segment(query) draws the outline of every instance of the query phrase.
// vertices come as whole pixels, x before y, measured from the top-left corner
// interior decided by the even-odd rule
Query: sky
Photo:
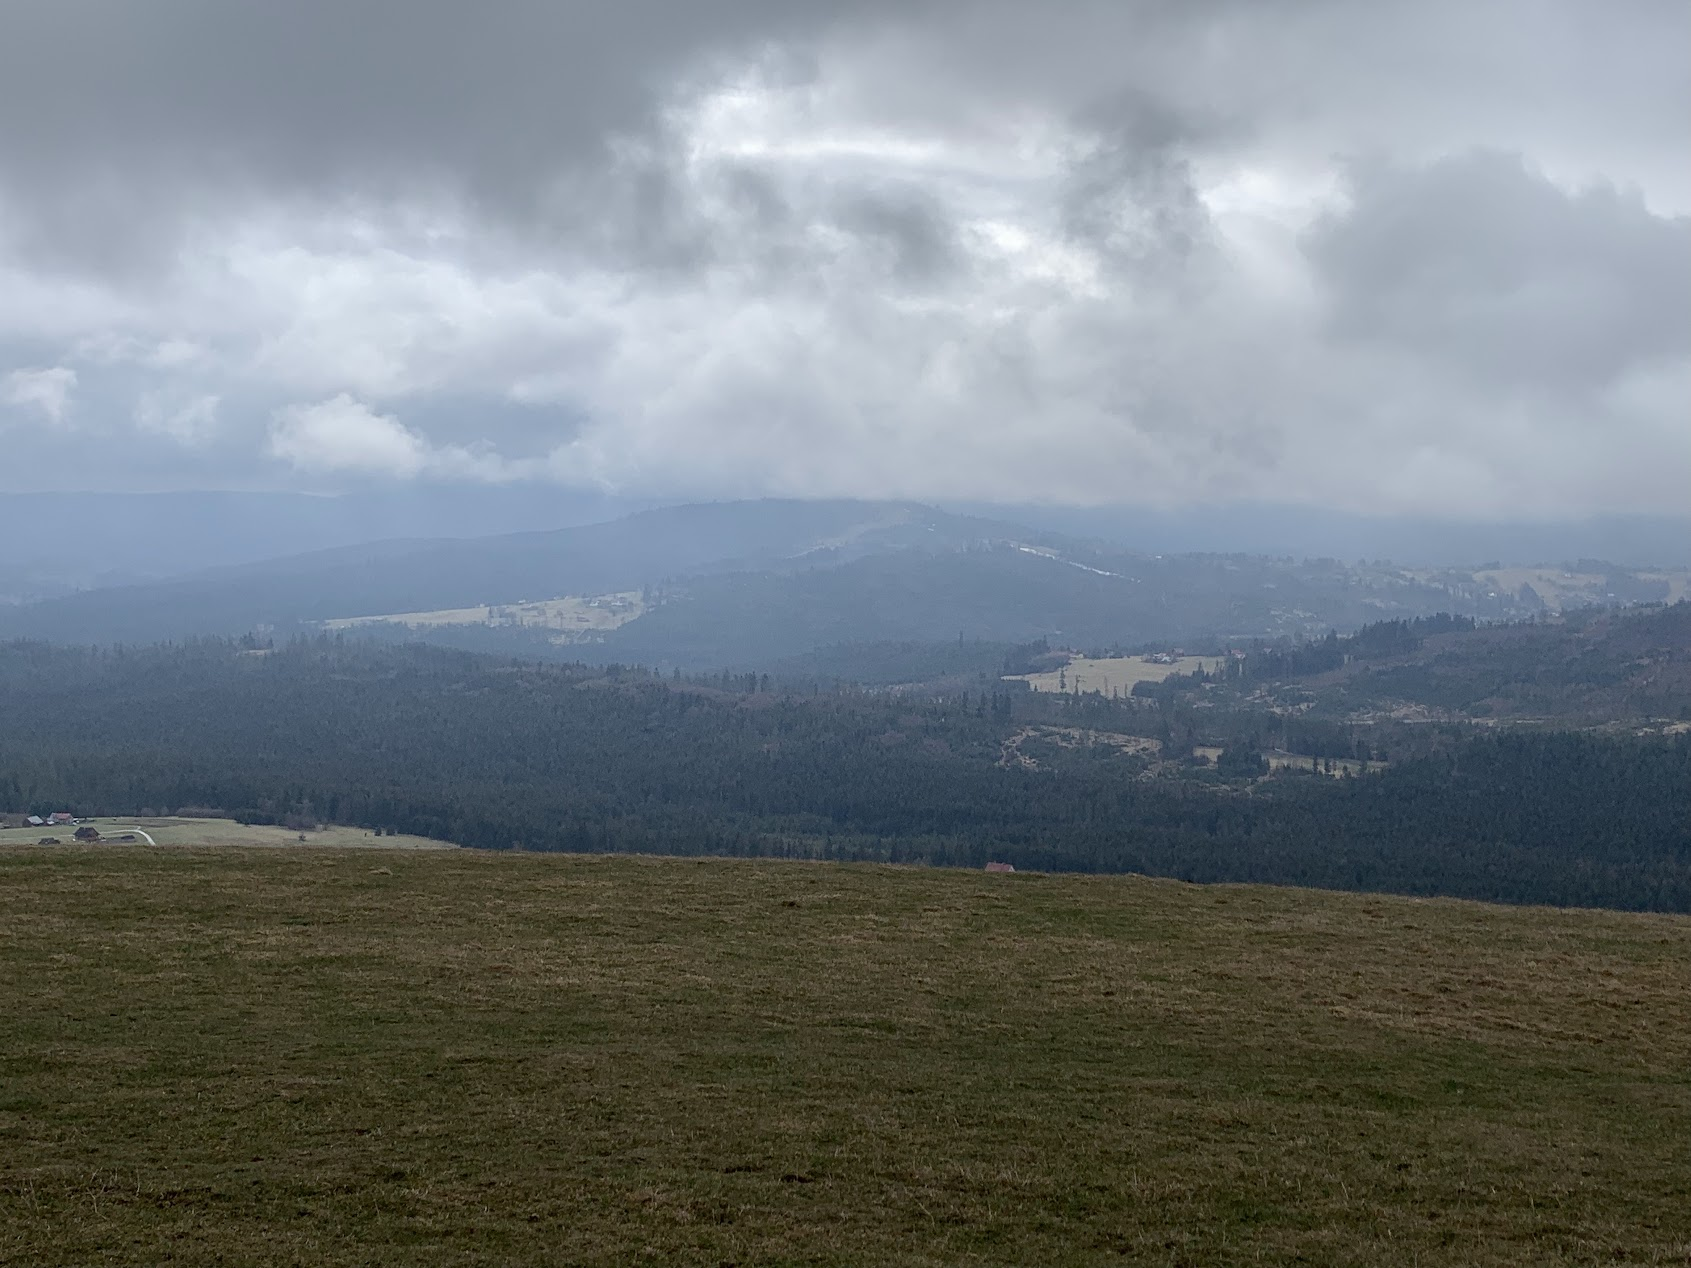
[[[206,0],[0,0],[0,464],[13,488],[390,490],[400,486],[546,487],[639,497],[848,496],[1176,508],[1264,502],[1368,514],[1533,519],[1612,513],[1691,514],[1691,7],[1677,0],[1047,0],[620,0],[615,4],[538,0],[301,0],[258,6]]]

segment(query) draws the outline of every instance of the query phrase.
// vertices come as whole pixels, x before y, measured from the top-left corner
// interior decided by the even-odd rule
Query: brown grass
[[[301,831],[268,825],[242,825],[230,819],[162,817],[138,818],[96,818],[87,822],[102,834],[107,846],[131,848],[116,838],[137,828],[146,831],[158,846],[219,846],[268,847],[300,846]],[[306,846],[399,849],[440,849],[457,848],[451,843],[424,837],[406,835],[376,836],[367,829],[337,825],[324,825],[304,832]],[[30,844],[47,834],[69,842],[76,828],[70,826],[0,830],[0,845]]]
[[[1075,656],[1063,670],[1015,676],[1012,680],[1026,681],[1033,690],[1047,692],[1074,691],[1130,694],[1133,686],[1140,682],[1161,682],[1173,674],[1190,674],[1199,668],[1214,672],[1222,662],[1212,657],[1184,657],[1172,664],[1153,664],[1138,656],[1101,658]]]
[[[1691,920],[1151,881],[781,863],[367,852],[0,849],[0,1264],[1593,1264],[1691,1263]]]

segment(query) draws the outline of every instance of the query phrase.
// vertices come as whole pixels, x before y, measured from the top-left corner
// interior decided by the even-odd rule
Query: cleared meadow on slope
[[[1161,682],[1173,674],[1191,674],[1200,668],[1214,672],[1223,664],[1218,658],[1189,656],[1164,664],[1150,662],[1139,656],[1100,658],[1076,656],[1063,669],[1008,677],[1006,681],[1025,681],[1033,690],[1046,692],[1075,691],[1129,694],[1138,682]]]
[[[1691,1254],[1691,920],[1101,877],[984,874],[870,866],[433,852],[0,849],[0,1264],[606,1264],[1683,1264]]]

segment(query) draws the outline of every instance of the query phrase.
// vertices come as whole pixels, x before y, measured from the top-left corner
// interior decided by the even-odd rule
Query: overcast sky
[[[1682,0],[951,1],[461,0],[0,0],[0,464],[9,485],[56,482],[94,488],[362,488],[406,482],[534,482],[664,496],[832,495],[1170,505],[1256,500],[1369,511],[1530,517],[1602,511],[1691,512],[1691,11]]]

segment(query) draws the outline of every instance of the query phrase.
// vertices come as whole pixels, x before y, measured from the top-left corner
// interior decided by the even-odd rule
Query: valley
[[[1218,678],[1172,674],[1123,694],[1039,691],[1001,677],[1003,650],[952,644],[946,650],[992,661],[921,688],[782,681],[765,672],[684,674],[618,664],[560,663],[321,634],[263,648],[240,639],[101,651],[0,643],[0,812],[106,818],[183,810],[256,824],[330,824],[498,850],[758,856],[979,866],[992,859],[1044,871],[1135,872],[1199,881],[1251,881],[1531,903],[1691,912],[1691,729],[1669,720],[1691,713],[1689,605],[1598,618],[1585,629],[1533,625],[1500,630],[1563,641],[1590,685],[1559,700],[1561,715],[1511,718],[1494,700],[1547,704],[1544,651],[1493,658],[1495,630],[1381,625],[1349,637],[1249,652]],[[1388,666],[1331,689],[1311,685],[1346,662]],[[920,650],[898,645],[887,654],[907,664]]]
[[[918,3],[0,1],[0,1268],[1691,1268],[1691,3]]]

